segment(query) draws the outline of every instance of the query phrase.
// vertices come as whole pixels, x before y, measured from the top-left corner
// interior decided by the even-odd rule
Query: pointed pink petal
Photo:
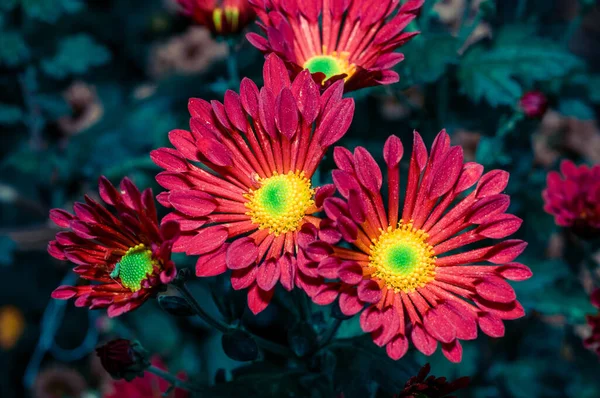
[[[243,237],[232,242],[227,251],[226,261],[228,269],[240,269],[245,268],[255,263],[258,255],[258,249],[253,239],[249,237]]]
[[[253,313],[255,315],[263,311],[267,307],[271,300],[274,292],[274,290],[266,291],[263,290],[255,284],[248,290],[248,306]]]

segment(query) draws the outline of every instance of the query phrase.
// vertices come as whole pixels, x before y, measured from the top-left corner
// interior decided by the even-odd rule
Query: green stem
[[[192,307],[198,316],[204,320],[208,324],[219,331],[224,334],[229,332],[234,329],[234,328],[222,321],[214,318],[202,308],[186,286],[185,283],[176,281],[173,284],[184,298],[185,298]],[[246,330],[254,339],[259,346],[265,350],[273,353],[287,357],[293,357],[294,355],[292,351],[286,347],[274,342],[268,340],[256,335],[251,332]]]
[[[189,383],[184,381],[169,373],[153,365],[146,369],[149,372],[154,374],[163,379],[167,381],[172,385],[178,388],[184,389],[188,391],[200,391],[199,388]]]
[[[184,282],[180,284],[175,284],[175,286],[180,293],[188,302],[192,307],[198,316],[204,320],[208,324],[222,333],[226,333],[232,328],[222,321],[214,318],[203,309],[196,300],[191,293]]]
[[[321,344],[321,348],[327,345],[331,342],[338,330],[341,325],[342,321],[341,319],[335,317],[333,325],[329,328],[323,338],[323,340]]]
[[[497,138],[502,139],[508,135],[509,133],[513,131],[517,123],[522,120],[524,116],[523,112],[516,110],[511,116],[508,120],[501,124],[497,131],[496,136]]]
[[[229,82],[229,87],[234,88],[239,87],[240,81],[238,67],[238,61],[237,56],[238,56],[237,52],[235,48],[236,44],[233,40],[229,39],[227,42],[229,49],[229,56],[227,60],[227,66]]]

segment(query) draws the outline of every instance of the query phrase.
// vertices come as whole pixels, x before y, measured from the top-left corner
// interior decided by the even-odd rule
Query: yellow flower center
[[[218,7],[213,10],[213,21],[216,31],[220,33],[223,31],[223,18],[225,18],[225,22],[231,27],[231,31],[236,32],[239,22],[240,10],[236,7],[228,7],[222,8]]]
[[[382,280],[387,286],[397,292],[410,292],[425,285],[435,278],[435,258],[433,247],[427,243],[428,234],[422,230],[413,229],[412,222],[406,223],[401,219],[396,229],[390,226],[382,232],[378,239],[373,239],[373,243],[370,248],[370,265],[371,277]]]
[[[347,74],[345,80],[351,77],[354,73],[356,69],[356,66],[348,61],[349,54],[346,52],[338,53],[334,51],[330,54],[326,55],[321,55],[315,56],[307,60],[304,64],[304,68],[309,70],[312,73],[320,72],[326,75],[326,80],[334,76],[342,74]]]
[[[155,265],[157,265],[156,261],[153,259],[151,250],[147,249],[144,244],[139,244],[128,249],[126,253],[115,266],[110,275],[113,279],[119,278],[122,285],[134,292],[135,292],[141,289],[141,283],[145,278],[152,273]]]
[[[298,230],[307,211],[314,203],[313,197],[315,192],[311,187],[310,181],[304,176],[304,172],[295,171],[280,175],[276,173],[269,178],[259,179],[261,187],[244,195],[248,201],[244,204],[249,210],[246,214],[250,216],[252,223],[258,225],[260,229],[267,229],[276,236],[288,232]]]

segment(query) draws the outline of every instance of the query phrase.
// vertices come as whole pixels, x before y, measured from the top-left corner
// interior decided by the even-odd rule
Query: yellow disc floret
[[[310,58],[304,63],[303,67],[313,73],[321,72],[326,75],[326,80],[334,76],[342,74],[346,74],[345,80],[351,77],[354,73],[356,69],[355,65],[350,63],[348,59],[349,54],[346,52],[337,53],[335,51],[327,55],[318,55]]]
[[[133,292],[135,292],[141,289],[141,283],[149,275],[153,272],[154,266],[156,263],[152,256],[152,252],[146,248],[144,244],[139,244],[129,249],[116,265],[110,276],[114,279],[119,279],[121,284]]]
[[[252,223],[258,225],[259,229],[267,229],[275,236],[299,229],[307,210],[315,204],[313,198],[315,190],[311,188],[311,182],[304,176],[304,172],[295,171],[284,174],[275,174],[270,177],[258,180],[261,186],[256,190],[252,190],[243,196],[249,200],[244,204],[249,210],[246,214],[250,216]]]
[[[427,243],[428,234],[422,230],[414,229],[412,222],[406,223],[401,219],[396,228],[389,226],[385,231],[381,230],[381,234],[378,239],[374,239],[370,249],[370,257],[369,272],[372,278],[380,279],[388,287],[397,292],[410,292],[425,285],[435,278],[435,258],[433,247]]]

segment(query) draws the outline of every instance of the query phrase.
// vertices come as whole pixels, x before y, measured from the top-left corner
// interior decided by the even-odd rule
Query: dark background
[[[50,293],[64,280],[73,282],[70,266],[52,259],[44,249],[57,231],[48,221],[49,208],[69,208],[86,193],[96,196],[97,178],[103,174],[115,183],[127,175],[139,186],[160,189],[153,180],[157,170],[148,155],[152,148],[168,146],[167,131],[188,126],[187,98],[220,99],[235,75],[227,72],[233,61],[226,43],[179,14],[173,0],[0,0],[0,398],[64,396],[56,386],[68,382],[91,396],[100,396],[111,384],[92,353],[97,343],[116,336],[139,339],[150,352],[160,354],[172,370],[185,370],[194,382],[210,385],[227,380],[213,396],[333,396],[329,377],[265,378],[280,369],[274,357],[251,365],[228,359],[221,347],[219,334],[197,319],[171,317],[151,301],[137,311],[111,321],[102,313],[75,308],[72,302],[51,302]],[[534,271],[533,279],[513,284],[528,316],[506,323],[506,336],[500,340],[481,336],[465,344],[462,364],[449,364],[439,351],[429,359],[412,351],[396,364],[387,359],[384,352],[362,337],[357,317],[344,322],[338,337],[352,338],[357,349],[340,352],[329,376],[359,396],[390,396],[423,364],[430,361],[434,375],[450,377],[471,376],[471,387],[457,395],[467,397],[566,397],[589,398],[600,397],[600,366],[597,356],[581,346],[588,333],[584,316],[596,311],[589,303],[589,294],[600,277],[598,247],[578,241],[554,225],[553,218],[544,212],[541,195],[547,174],[566,158],[589,165],[600,163],[600,131],[596,122],[600,100],[600,10],[594,1],[560,0],[499,0],[479,9],[477,0],[428,0],[417,24],[423,34],[401,49],[407,59],[397,67],[401,83],[353,93],[358,105],[352,127],[340,144],[351,148],[362,144],[381,160],[382,143],[389,134],[397,134],[410,149],[413,128],[421,132],[427,144],[442,127],[448,129],[454,143],[464,147],[467,160],[481,162],[487,169],[504,168],[512,174],[507,190],[511,197],[511,212],[525,220],[517,235],[530,243],[521,260]],[[231,292],[225,277],[193,282],[192,287],[199,300],[216,314],[210,293],[232,304],[231,318],[239,319],[258,334],[286,344],[286,332],[295,315],[290,295],[278,290],[276,303],[255,318],[245,307],[245,295]],[[541,120],[521,120],[503,139],[496,135],[516,111],[519,96],[535,88],[549,97],[550,109]],[[232,38],[238,74],[260,82],[263,56],[242,37]],[[313,307],[309,322],[319,331],[330,319],[330,309]],[[318,184],[329,182],[332,159],[327,157],[315,178]],[[193,266],[193,259],[177,258],[180,267]],[[252,387],[238,388],[235,383],[243,377]]]

